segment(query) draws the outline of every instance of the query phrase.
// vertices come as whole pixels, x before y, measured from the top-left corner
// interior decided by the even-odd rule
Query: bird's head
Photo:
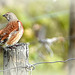
[[[15,14],[10,12],[7,13],[2,16],[4,17],[9,21],[13,21],[18,20]]]

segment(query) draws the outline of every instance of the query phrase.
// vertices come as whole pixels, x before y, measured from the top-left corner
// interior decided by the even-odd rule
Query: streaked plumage
[[[7,25],[4,29],[0,30],[0,44],[3,45],[5,44],[6,46],[10,45],[14,45],[15,44],[19,41],[23,34],[23,30],[24,32],[23,27],[21,21],[20,22],[17,18],[13,13],[9,12],[9,13],[4,14],[6,15],[2,15],[8,20],[8,24]]]

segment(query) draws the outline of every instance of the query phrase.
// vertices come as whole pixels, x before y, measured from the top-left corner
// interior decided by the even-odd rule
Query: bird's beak
[[[5,14],[2,16],[5,17]]]

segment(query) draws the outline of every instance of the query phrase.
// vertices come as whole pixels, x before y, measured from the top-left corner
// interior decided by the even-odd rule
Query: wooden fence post
[[[4,48],[4,65],[3,63],[4,67],[4,70],[3,75],[28,75],[28,72],[26,68],[24,68],[25,66],[29,64],[28,61],[29,51],[28,44],[20,43],[21,44],[16,44],[16,45]]]

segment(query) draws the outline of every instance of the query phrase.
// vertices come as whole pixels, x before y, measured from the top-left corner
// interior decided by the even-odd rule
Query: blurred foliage
[[[28,42],[32,43],[30,45],[30,54],[29,59],[30,63],[34,63],[42,61],[50,61],[63,60],[67,58],[68,50],[68,41],[66,40],[63,42],[59,41],[55,43],[51,46],[52,51],[53,49],[54,55],[53,57],[50,57],[50,53],[47,53],[45,48],[42,46],[43,47],[39,48],[40,43],[39,43],[37,38],[39,37],[35,35],[38,35],[39,29],[44,26],[45,26],[46,34],[44,32],[41,34],[39,35],[45,34],[44,37],[45,38],[61,37],[60,36],[66,37],[68,36],[69,28],[69,0],[7,0],[3,2],[2,1],[2,0],[0,2],[1,3],[0,12],[0,27],[1,27],[0,29],[4,27],[6,25],[7,21],[6,19],[1,16],[7,12],[11,12],[15,13],[19,20],[23,23],[24,31],[23,37],[21,38],[20,42],[24,42],[24,43]],[[47,64],[41,65],[35,70],[34,74],[39,70],[43,71],[44,69],[47,70],[45,69],[51,70],[51,69],[56,70],[58,69],[58,72],[61,67],[62,69],[64,64],[60,63],[56,63],[58,64],[49,64],[51,65]],[[41,57],[39,56],[41,52],[41,55],[42,53]],[[51,74],[54,75],[59,75],[57,74]],[[51,75],[49,74],[44,74],[47,75]],[[48,66],[50,66],[49,69],[48,68]],[[35,29],[34,27],[35,25]],[[41,75],[40,73],[39,75]]]

